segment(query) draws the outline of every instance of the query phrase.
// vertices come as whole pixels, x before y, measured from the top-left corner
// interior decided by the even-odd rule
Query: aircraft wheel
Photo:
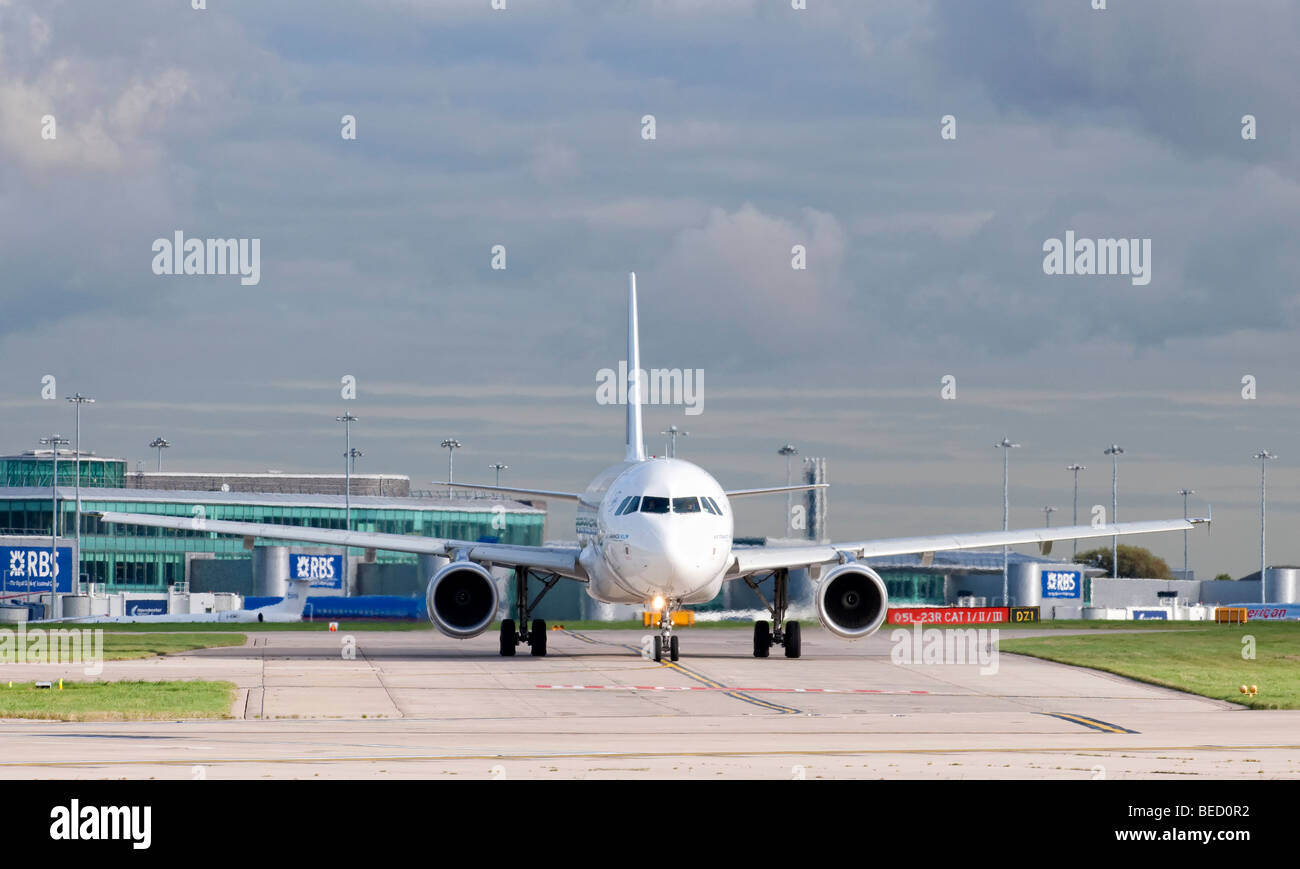
[[[662,637],[657,635],[653,637],[653,660],[656,662],[661,662],[663,653],[662,642]]]
[[[789,658],[799,658],[801,655],[801,639],[800,626],[798,622],[793,620],[787,622],[785,627],[784,642],[784,648],[785,656]]]
[[[754,631],[754,656],[758,658],[768,658],[771,645],[771,634],[770,623],[766,621],[756,621]]]
[[[677,636],[672,636],[670,639],[670,660],[676,662],[679,658],[679,645]]]
[[[535,619],[532,623],[532,627],[530,636],[531,652],[532,656],[545,656],[547,652],[547,643],[546,624],[544,620],[540,619]]]
[[[512,619],[505,619],[501,621],[500,630],[500,652],[501,656],[514,656],[516,653],[516,649],[518,638],[514,620]]]

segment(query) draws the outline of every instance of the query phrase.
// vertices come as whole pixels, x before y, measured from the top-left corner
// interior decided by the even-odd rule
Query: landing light
[[[661,612],[665,604],[665,599],[661,596],[656,596],[651,603],[652,610]]]

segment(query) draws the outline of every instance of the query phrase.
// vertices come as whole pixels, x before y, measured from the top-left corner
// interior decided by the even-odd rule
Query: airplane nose
[[[668,593],[682,594],[692,591],[713,578],[716,568],[711,539],[696,539],[699,535],[681,534],[670,534],[665,541],[661,562],[661,567]]]

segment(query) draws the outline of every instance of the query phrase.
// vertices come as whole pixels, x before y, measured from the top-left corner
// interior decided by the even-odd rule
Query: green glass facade
[[[192,517],[199,503],[208,519],[343,529],[346,511],[341,507],[263,504],[202,503],[200,499],[180,500],[186,493],[176,492],[177,500],[108,500],[100,493],[83,493],[81,572],[87,581],[106,584],[108,591],[154,591],[185,579],[186,552],[214,553],[216,558],[249,558],[242,539],[198,530],[178,530],[104,523],[87,513],[106,511]],[[413,503],[410,507],[352,507],[352,528],[358,531],[403,534],[473,541],[493,537],[507,544],[541,545],[544,532],[545,513],[510,511],[498,515],[484,510],[435,509]],[[0,534],[50,535],[52,510],[50,498],[4,498],[0,492]],[[76,503],[70,496],[60,502],[60,531],[63,536],[72,537]],[[414,562],[416,555],[379,551],[375,555],[380,562]],[[504,516],[505,529],[493,529],[493,520]],[[258,540],[258,544],[285,545],[284,541]]]
[[[879,573],[887,588],[891,605],[923,605],[927,604],[940,605],[945,602],[944,587],[945,575],[926,572],[908,572],[895,569],[880,569]]]
[[[9,456],[0,458],[0,485],[7,487],[50,487],[53,464],[52,459],[46,456]],[[120,459],[107,459],[82,455],[80,463],[81,487],[121,488],[124,484],[127,463]],[[73,456],[64,457],[61,452],[58,464],[59,486],[75,486],[77,477],[77,461]]]

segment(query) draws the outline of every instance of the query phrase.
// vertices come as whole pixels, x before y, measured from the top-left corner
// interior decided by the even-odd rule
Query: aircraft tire
[[[754,631],[754,656],[758,658],[768,658],[771,645],[771,634],[770,623],[766,621],[756,621]]]

